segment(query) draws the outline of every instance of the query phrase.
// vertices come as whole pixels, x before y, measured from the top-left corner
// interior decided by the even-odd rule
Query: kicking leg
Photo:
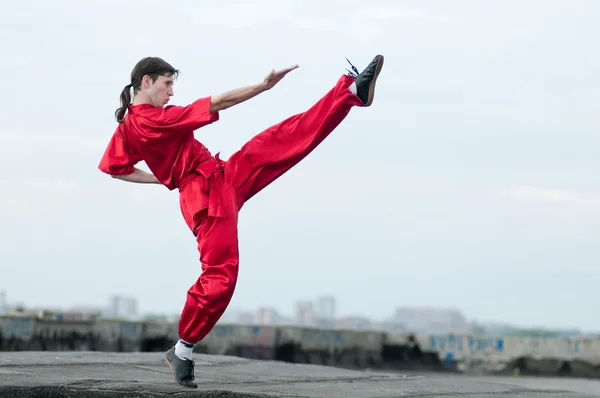
[[[383,56],[377,55],[363,72],[359,74],[356,68],[352,66],[353,72],[340,78],[334,88],[305,112],[295,115],[269,128],[255,136],[228,160],[225,170],[226,179],[238,190],[240,206],[307,156],[343,121],[353,106],[370,106],[373,100],[375,84],[383,63]]]

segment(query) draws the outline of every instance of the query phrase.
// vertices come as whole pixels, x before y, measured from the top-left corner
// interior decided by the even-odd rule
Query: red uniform
[[[185,221],[197,239],[203,273],[189,290],[179,323],[179,337],[189,343],[195,344],[206,336],[224,312],[232,297],[237,280],[239,259],[238,244],[238,213],[245,202],[283,174],[309,154],[333,131],[348,114],[352,106],[363,106],[363,102],[347,88],[355,81],[351,76],[343,75],[331,90],[307,111],[293,116],[269,128],[255,136],[225,162],[212,154],[194,138],[194,130],[219,120],[219,113],[210,113],[210,97],[202,98],[185,107],[173,106],[158,108],[146,104],[129,106],[125,122],[117,127],[99,165],[99,170],[112,175],[123,175],[132,173],[136,163],[143,160],[161,183],[171,190],[178,189],[180,194],[180,206]]]

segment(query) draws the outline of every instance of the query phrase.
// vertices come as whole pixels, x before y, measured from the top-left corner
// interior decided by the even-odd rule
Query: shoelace
[[[346,58],[347,62],[350,64],[352,71],[348,70],[350,69],[345,69],[348,71],[348,75],[356,79],[360,73],[356,67],[349,61],[347,57]]]
[[[188,369],[186,369],[190,375],[187,377],[183,379],[191,380],[194,380],[195,378],[194,372],[195,362],[192,360],[188,360],[184,362],[187,365]]]

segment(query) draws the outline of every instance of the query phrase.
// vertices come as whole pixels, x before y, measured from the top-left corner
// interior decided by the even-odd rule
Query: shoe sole
[[[374,93],[377,79],[382,69],[384,62],[384,57],[385,56],[381,55],[379,57],[379,61],[376,68],[373,79],[369,87],[368,94],[368,100],[365,104],[364,106],[366,107],[370,106],[373,102],[374,98]]]
[[[175,376],[175,374],[170,361],[169,360],[166,353],[164,355],[165,360],[171,371],[172,376],[175,383],[179,385],[184,387],[189,388],[197,389],[198,386],[196,384],[195,386],[191,385],[185,385],[178,382]]]

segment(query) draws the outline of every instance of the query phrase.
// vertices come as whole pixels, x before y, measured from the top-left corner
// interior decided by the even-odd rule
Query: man
[[[186,106],[166,105],[173,94],[173,83],[179,71],[161,58],[151,57],[140,60],[133,69],[130,82],[121,92],[121,106],[115,113],[118,125],[110,140],[99,165],[101,171],[119,179],[130,182],[162,184],[170,190],[179,189],[181,214],[197,240],[202,270],[200,277],[189,290],[179,323],[179,341],[165,355],[175,380],[181,385],[195,388],[192,357],[193,345],[202,340],[214,326],[227,307],[232,297],[238,276],[238,214],[244,203],[308,155],[341,123],[353,106],[366,107],[371,105],[374,97],[375,83],[383,65],[384,57],[378,54],[361,74],[351,63],[352,71],[341,77],[330,91],[305,112],[292,116],[256,135],[226,161],[220,159],[218,153],[214,156],[194,136],[194,130],[219,120],[219,112],[248,100],[272,88],[290,72],[296,69],[297,65],[277,71],[271,71],[261,83],[229,91],[222,94],[200,98]],[[151,174],[134,167],[139,161],[145,161]],[[131,102],[131,88],[134,96]]]

